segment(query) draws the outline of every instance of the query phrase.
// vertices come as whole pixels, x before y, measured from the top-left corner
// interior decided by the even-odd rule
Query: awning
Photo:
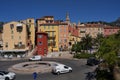
[[[28,50],[0,50],[1,53],[8,52],[26,52]]]

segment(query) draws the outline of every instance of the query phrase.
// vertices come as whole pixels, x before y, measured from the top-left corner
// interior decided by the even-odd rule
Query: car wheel
[[[6,80],[10,80],[7,76],[5,79]]]
[[[69,72],[72,72],[72,70],[69,70]]]
[[[60,72],[57,72],[57,75],[60,75]]]

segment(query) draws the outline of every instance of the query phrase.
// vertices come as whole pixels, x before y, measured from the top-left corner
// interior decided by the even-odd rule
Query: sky
[[[119,16],[120,18],[120,0],[0,0],[0,21],[7,22],[12,21],[23,20],[29,18],[33,18],[37,19],[42,17],[45,16],[54,16],[55,20],[65,20],[66,16],[66,13],[69,13],[69,15],[71,22],[76,22],[76,23],[80,21],[81,22],[99,21],[105,21],[110,22],[116,20]]]

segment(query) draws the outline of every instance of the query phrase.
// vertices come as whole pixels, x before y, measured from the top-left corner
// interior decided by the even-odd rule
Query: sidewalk
[[[47,53],[49,54],[45,57],[50,58],[73,58],[73,55],[68,52],[70,51],[65,51],[67,52],[55,52]]]

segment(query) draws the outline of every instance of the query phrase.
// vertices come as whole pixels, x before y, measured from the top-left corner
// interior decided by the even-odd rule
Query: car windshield
[[[10,72],[4,71],[0,71],[1,73],[8,74]]]

